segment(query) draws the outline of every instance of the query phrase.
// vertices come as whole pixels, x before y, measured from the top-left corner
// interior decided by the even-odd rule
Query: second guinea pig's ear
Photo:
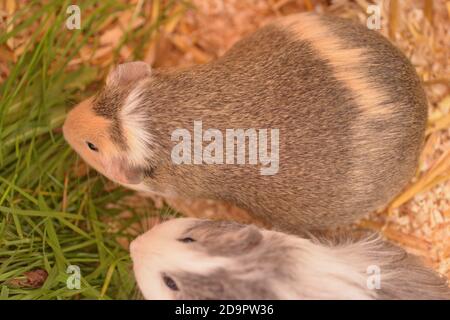
[[[107,77],[106,82],[107,85],[116,85],[120,86],[129,84],[140,80],[150,76],[151,74],[151,66],[143,61],[137,61],[133,62],[130,62],[118,65],[116,68],[111,71]]]
[[[262,234],[258,228],[252,225],[250,225],[245,227],[238,231],[237,230],[236,238],[242,247],[242,251],[250,250],[260,244],[263,238]]]
[[[227,233],[226,233],[218,238],[221,240],[214,244],[212,244],[213,248],[213,252],[220,255],[238,255],[247,253],[252,250],[256,247],[261,243],[263,239],[263,235],[258,228],[252,225],[249,225]]]
[[[141,183],[144,177],[144,169],[140,167],[133,166],[123,159],[118,157],[115,157],[110,160],[104,166],[106,172],[106,176],[115,181],[121,184],[137,184]]]

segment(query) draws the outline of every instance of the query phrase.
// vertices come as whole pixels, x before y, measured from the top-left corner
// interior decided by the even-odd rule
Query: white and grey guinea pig
[[[235,44],[225,55],[214,61],[180,70],[152,70],[145,62],[132,62],[121,65],[111,72],[103,89],[93,98],[78,105],[68,114],[63,130],[67,141],[90,165],[109,178],[130,188],[161,194],[167,197],[198,198],[223,200],[248,211],[282,231],[295,232],[299,226],[318,229],[351,222],[363,215],[385,206],[414,175],[424,136],[427,114],[427,102],[419,78],[407,58],[386,39],[375,31],[341,18],[308,14],[299,14],[282,18],[269,24]],[[225,141],[228,130],[259,145],[256,165],[246,160],[251,146],[239,154],[245,156],[245,164],[237,164],[235,146]],[[197,164],[191,148],[179,152],[188,160],[176,164],[171,155],[182,146],[195,146],[193,125],[201,120],[203,157]],[[190,138],[171,136],[178,130],[185,130]],[[223,139],[208,137],[209,130],[224,135]],[[266,169],[274,169],[270,174],[261,174]],[[278,139],[270,134],[278,131]],[[272,159],[269,164],[264,163],[266,158]]]
[[[182,218],[170,220],[156,226],[133,241],[130,246],[136,280],[145,299],[450,299],[450,290],[445,279],[430,269],[426,268],[414,257],[409,255],[403,250],[382,240],[378,235],[358,240],[348,239],[337,244],[314,241],[278,232],[260,229],[256,227],[227,221],[217,221]]]

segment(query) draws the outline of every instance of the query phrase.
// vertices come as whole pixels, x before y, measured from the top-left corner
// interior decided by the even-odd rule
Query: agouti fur
[[[111,179],[131,188],[177,197],[219,199],[235,204],[284,231],[296,230],[299,226],[316,229],[344,224],[386,205],[401,190],[414,174],[423,141],[427,114],[427,102],[419,79],[413,67],[405,56],[377,32],[340,18],[307,14],[299,14],[279,19],[238,42],[225,55],[214,61],[182,70],[158,71],[141,62],[123,64],[112,71],[103,90],[92,99],[77,106],[69,114],[64,127],[65,138],[87,162]],[[171,133],[178,128],[192,129],[194,121],[201,121],[204,129],[213,128],[224,132],[229,128],[279,128],[279,171],[273,175],[262,175],[256,165],[200,164],[173,164],[171,150],[177,142],[171,141]],[[86,146],[87,141],[96,146],[94,151]]]

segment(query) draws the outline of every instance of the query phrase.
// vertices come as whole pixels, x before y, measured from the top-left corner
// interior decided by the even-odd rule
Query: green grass
[[[84,175],[76,174],[78,158],[65,142],[60,131],[68,107],[92,95],[102,82],[107,68],[83,64],[75,69],[68,68],[68,64],[86,43],[96,39],[97,33],[107,19],[128,8],[122,2],[107,0],[86,0],[81,2],[82,30],[68,30],[64,27],[67,16],[65,10],[71,1],[47,1],[30,1],[16,12],[13,21],[14,27],[9,33],[0,33],[0,46],[29,28],[33,28],[25,53],[18,57],[17,61],[8,63],[10,75],[0,86],[0,299],[127,299],[135,297],[137,291],[131,270],[131,263],[128,252],[116,241],[118,237],[131,239],[126,227],[142,218],[124,199],[131,192],[121,188],[105,191],[106,180],[92,171]],[[170,1],[161,6],[161,14],[154,24],[145,24],[132,34],[128,33],[121,39],[120,44],[130,43],[137,53],[142,52],[141,47],[155,30],[157,25],[164,23],[168,18],[167,13],[175,3]],[[43,269],[49,274],[43,285],[29,287],[20,282],[28,271]],[[70,275],[65,271],[69,265],[79,265],[82,276],[80,290],[69,289],[65,283]],[[107,223],[125,211],[130,211],[132,218],[124,220],[120,227],[114,229]],[[149,207],[145,215],[162,214],[157,210]]]

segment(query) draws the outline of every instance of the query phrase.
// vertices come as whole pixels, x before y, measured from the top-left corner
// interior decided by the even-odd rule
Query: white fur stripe
[[[128,96],[121,111],[120,118],[127,144],[129,148],[129,152],[127,155],[130,163],[136,166],[146,165],[147,161],[152,155],[152,150],[151,148],[153,140],[152,136],[148,131],[148,116],[146,113],[144,108],[141,108],[142,102],[142,98],[143,88],[139,84]]]
[[[348,49],[345,42],[334,34],[333,30],[324,25],[319,16],[311,15],[294,15],[290,18],[285,19],[281,22],[300,39],[307,41],[322,58],[329,61],[329,64],[333,71],[335,77],[345,85],[351,92],[355,101],[364,112],[365,116],[378,115],[382,114],[387,115],[391,114],[394,109],[392,105],[382,103],[385,96],[384,92],[375,88],[370,84],[368,75],[363,72],[364,68],[367,68],[366,54],[366,50],[362,48],[354,48]]]

